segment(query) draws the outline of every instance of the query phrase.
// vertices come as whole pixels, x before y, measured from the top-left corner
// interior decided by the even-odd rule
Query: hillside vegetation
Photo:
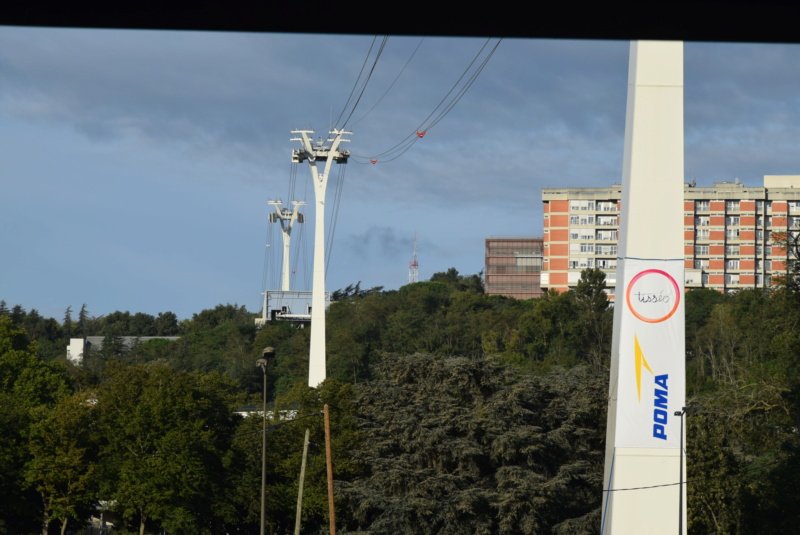
[[[328,532],[322,405],[331,406],[337,526],[341,532],[381,534],[596,534],[599,530],[612,315],[601,272],[586,270],[576,291],[524,301],[484,294],[479,275],[462,276],[452,269],[393,292],[353,285],[336,292],[327,319],[328,379],[317,390],[306,387],[309,331],[280,321],[256,331],[253,314],[238,305],[219,305],[180,322],[171,311],[157,315],[123,312],[93,318],[85,304],[76,315],[68,308],[60,321],[0,301],[0,504],[0,532],[20,534],[79,531],[90,514],[105,506],[106,518],[116,518],[117,533],[254,534],[259,532],[262,419],[235,415],[236,408],[261,403],[263,375],[255,363],[266,345],[277,350],[267,378],[271,407],[267,441],[267,530],[274,535],[293,532],[304,431],[312,432],[302,517],[303,533]],[[775,288],[724,295],[704,289],[686,295],[687,434],[689,533],[796,533],[798,524],[800,395],[800,294],[794,270]],[[69,337],[104,336],[102,348],[88,350],[82,366],[75,367],[64,358]],[[180,336],[125,345],[120,336]]]

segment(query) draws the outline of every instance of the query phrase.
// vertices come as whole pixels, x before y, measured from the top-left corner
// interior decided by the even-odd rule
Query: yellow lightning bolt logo
[[[637,388],[638,399],[641,400],[641,381],[642,367],[645,367],[652,375],[653,372],[644,356],[636,335],[634,335],[635,363],[635,369]]]

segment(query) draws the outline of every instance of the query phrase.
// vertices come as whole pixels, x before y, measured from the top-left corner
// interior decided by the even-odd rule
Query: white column
[[[683,108],[683,43],[642,41],[631,43],[623,170],[623,187],[610,377],[607,443],[604,480],[602,535],[675,535],[682,515],[682,533],[686,534],[685,487],[680,488],[680,417],[674,415],[685,403],[683,200],[684,165]]]

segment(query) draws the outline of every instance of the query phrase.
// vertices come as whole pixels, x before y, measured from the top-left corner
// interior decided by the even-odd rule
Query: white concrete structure
[[[83,361],[83,355],[85,344],[85,338],[70,338],[69,346],[68,344],[67,349],[67,355],[66,353],[67,360],[71,362],[75,365],[81,365]]]
[[[683,44],[679,42],[635,42],[631,44],[623,170],[622,205],[617,272],[617,302],[614,313],[602,522],[601,533],[605,535],[653,535],[686,533],[685,486],[681,485],[681,420],[674,412],[682,410],[685,400],[683,205]]]
[[[291,140],[301,142],[301,148],[293,150],[292,160],[297,163],[308,161],[311,170],[315,193],[315,231],[312,294],[311,325],[308,386],[316,387],[326,379],[325,300],[325,262],[324,235],[325,197],[329,172],[333,162],[346,163],[351,152],[339,149],[340,143],[348,141],[341,136],[352,133],[341,130],[331,131],[327,139],[313,143],[309,137],[315,133],[311,130],[296,130],[291,133],[301,135]],[[317,166],[317,162],[324,162],[324,167],[321,174]]]
[[[275,208],[275,213],[269,215],[269,219],[271,223],[280,222],[282,233],[283,255],[282,264],[281,291],[290,291],[290,254],[291,232],[295,222],[304,223],[304,219],[303,214],[299,213],[299,207],[307,204],[303,201],[292,201],[292,209],[282,207],[282,200],[274,200],[267,203]]]

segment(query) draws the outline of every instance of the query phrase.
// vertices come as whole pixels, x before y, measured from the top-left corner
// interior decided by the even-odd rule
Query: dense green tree
[[[445,284],[454,290],[461,291],[472,291],[480,293],[484,292],[482,273],[466,276],[460,275],[456,268],[452,267],[445,272],[440,272],[434,273],[430,279],[431,282],[440,282]]]
[[[291,391],[277,400],[274,411],[269,411],[267,434],[267,487],[266,506],[267,532],[273,534],[292,533],[295,522],[296,503],[305,429],[310,430],[310,449],[305,479],[302,518],[302,533],[321,533],[328,524],[327,477],[325,459],[325,442],[322,411],[324,403],[330,406],[333,469],[335,480],[352,479],[355,470],[351,453],[358,443],[358,436],[353,415],[352,386],[328,378],[318,389],[309,388],[302,383],[296,383]],[[243,419],[235,436],[231,458],[235,461],[225,470],[230,500],[226,524],[231,531],[257,533],[260,510],[260,496],[254,489],[260,489],[261,473],[262,419],[257,414]],[[345,517],[341,496],[337,495],[337,518]]]
[[[64,316],[62,326],[62,336],[67,340],[71,338],[73,332],[72,309],[70,305],[65,309]]]
[[[605,401],[604,382],[585,368],[541,377],[516,377],[512,371],[483,358],[416,356],[386,356],[377,367],[374,380],[358,385],[356,399],[363,445],[356,453],[367,473],[342,486],[353,512],[353,527],[373,533],[596,533],[598,524],[602,474],[602,448]]]
[[[216,500],[224,495],[221,487],[224,459],[236,421],[232,409],[236,402],[234,384],[217,374],[192,374],[177,372],[166,366],[157,364],[128,367],[112,364],[107,369],[107,378],[98,391],[97,408],[104,440],[101,451],[104,472],[102,493],[125,521],[138,526],[140,535],[144,535],[147,525],[163,526],[171,533],[209,533],[214,525],[213,513]]]
[[[13,325],[10,316],[0,316],[0,503],[16,505],[13,507],[0,507],[0,532],[25,534],[35,531],[41,517],[41,499],[34,489],[29,488],[25,481],[25,466],[30,460],[30,453],[27,447],[29,432],[36,415],[52,406],[62,397],[69,393],[69,382],[64,368],[56,364],[44,362],[38,358],[36,344],[31,342],[25,330]]]
[[[224,305],[220,304],[213,309],[206,309],[193,315],[192,320],[186,324],[186,330],[192,332],[215,329],[213,328],[227,323],[248,324],[253,325],[255,316],[254,314],[248,312],[245,307],[234,304],[228,304]]]
[[[174,336],[179,334],[179,329],[177,316],[172,311],[168,311],[159,313],[154,322],[155,336]]]
[[[90,333],[91,321],[86,303],[83,303],[79,312],[78,319],[76,326],[76,335],[82,337],[88,336],[94,333]]]
[[[30,459],[26,466],[25,475],[27,482],[41,495],[43,508],[42,525],[42,534],[47,535],[50,521],[61,521],[61,535],[65,535],[70,520],[80,521],[90,509],[94,499],[92,484],[96,466],[95,436],[93,436],[93,400],[83,394],[62,397],[53,408],[40,408],[35,415],[35,420],[28,433],[28,448]]]
[[[613,323],[613,315],[606,291],[606,276],[604,272],[597,268],[583,270],[575,289],[575,297],[581,309],[586,329],[587,343],[586,352],[590,363],[599,369],[610,357],[610,345]]]

